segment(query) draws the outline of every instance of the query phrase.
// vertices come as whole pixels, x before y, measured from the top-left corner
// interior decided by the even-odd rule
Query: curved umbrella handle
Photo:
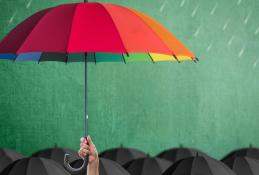
[[[82,160],[84,161],[81,167],[77,168],[74,168],[71,166],[68,158],[69,154],[65,154],[64,157],[64,166],[67,171],[71,174],[73,175],[78,174],[87,174],[86,171],[87,169],[86,168],[88,164],[89,157],[88,155]]]

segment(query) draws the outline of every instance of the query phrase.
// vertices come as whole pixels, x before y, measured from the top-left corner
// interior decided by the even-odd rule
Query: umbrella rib
[[[95,63],[95,66],[97,64],[96,55],[96,53],[94,51],[93,55]]]
[[[178,63],[181,63],[175,54],[173,54],[173,56]]]
[[[42,56],[42,55],[41,53],[39,60],[38,61],[38,65],[40,63]]]
[[[14,64],[18,56],[16,53],[16,56],[13,61]]]
[[[150,59],[151,59],[154,64],[155,64],[155,62],[153,58],[152,57],[148,51],[148,55]]]
[[[122,56],[125,64],[126,64],[126,60],[124,54],[122,52]]]
[[[68,52],[64,53],[66,54],[66,58],[65,62],[67,65],[68,61]]]

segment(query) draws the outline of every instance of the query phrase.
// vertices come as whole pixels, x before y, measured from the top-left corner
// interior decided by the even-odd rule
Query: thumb
[[[92,141],[90,136],[88,134],[87,139],[87,141],[89,146],[93,146],[94,145]]]
[[[83,137],[80,138],[81,143],[86,143],[86,139]]]

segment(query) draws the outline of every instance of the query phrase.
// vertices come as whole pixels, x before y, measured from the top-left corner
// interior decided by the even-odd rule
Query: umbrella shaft
[[[85,109],[84,113],[85,121],[84,123],[85,137],[89,136],[88,135],[88,103],[87,88],[87,54],[86,52],[84,56],[85,58],[85,87],[84,91],[85,95],[84,101],[85,105],[84,107]]]

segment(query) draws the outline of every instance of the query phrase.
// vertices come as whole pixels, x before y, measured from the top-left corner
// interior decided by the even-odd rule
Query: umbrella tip
[[[54,145],[54,148],[57,148],[58,146],[56,142]]]
[[[199,157],[199,153],[197,151],[196,153],[196,157]]]
[[[179,147],[182,148],[183,148],[183,144],[180,143]]]
[[[253,148],[253,146],[250,142],[249,147],[249,148]]]
[[[147,158],[150,158],[150,154],[148,153],[146,154]]]
[[[173,55],[174,59],[179,63],[181,63],[178,58],[174,53]]]
[[[123,144],[120,144],[120,148],[123,148]]]

